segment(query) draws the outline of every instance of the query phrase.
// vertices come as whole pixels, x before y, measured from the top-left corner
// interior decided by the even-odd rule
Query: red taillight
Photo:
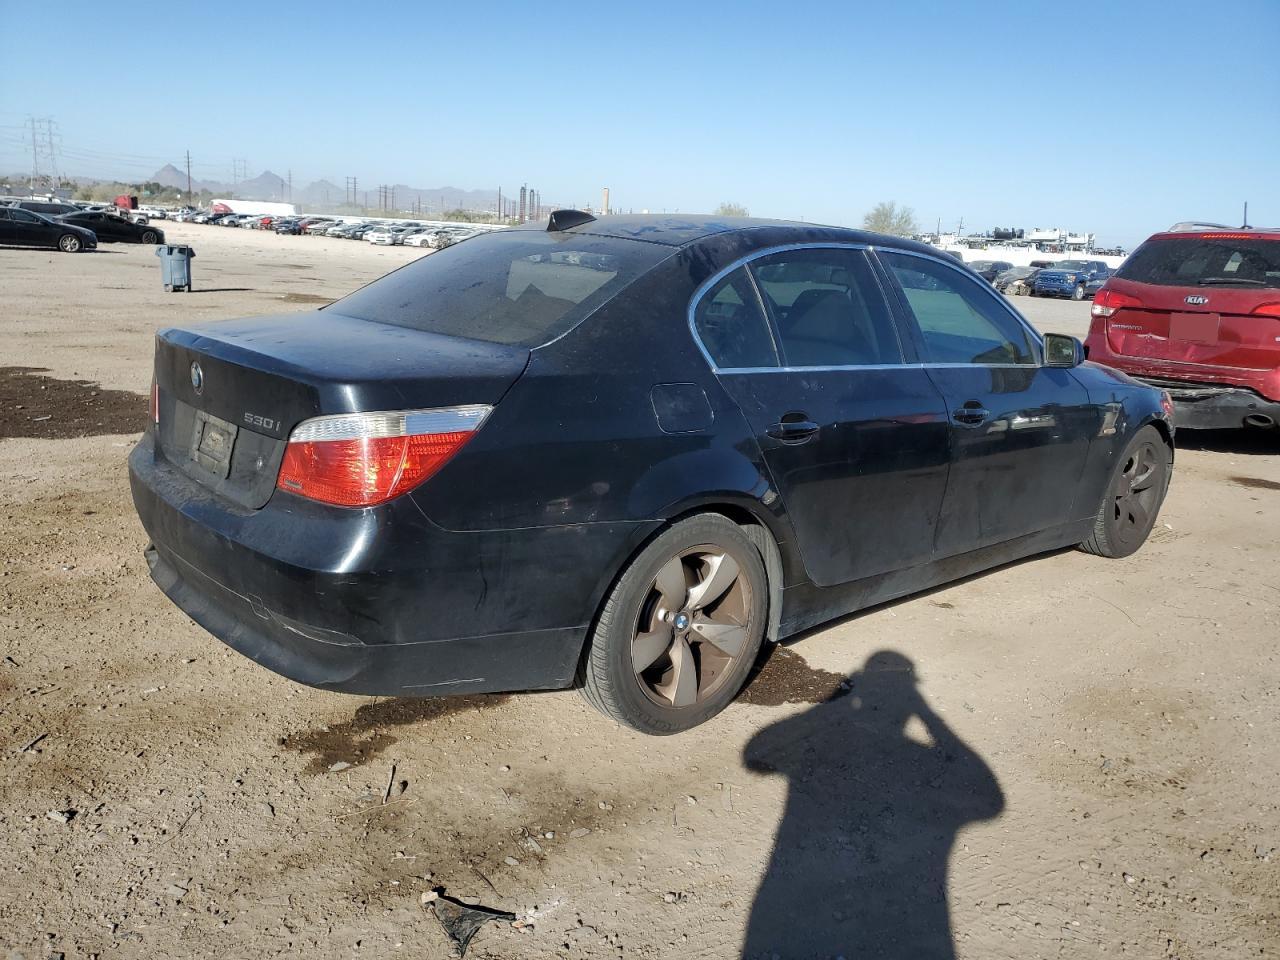
[[[277,489],[338,506],[363,507],[384,503],[421,484],[441,468],[468,441],[492,409],[486,405],[469,405],[441,409],[337,415],[306,420],[291,433],[278,476]]]
[[[1254,315],[1260,315],[1280,318],[1280,302],[1262,304],[1253,310]]]
[[[151,418],[153,424],[158,425],[160,420],[159,405],[158,384],[154,378],[151,386],[149,410]]]
[[[1118,310],[1124,308],[1140,308],[1144,305],[1139,299],[1127,294],[1104,288],[1096,294],[1091,309],[1092,316],[1106,318],[1111,316]]]

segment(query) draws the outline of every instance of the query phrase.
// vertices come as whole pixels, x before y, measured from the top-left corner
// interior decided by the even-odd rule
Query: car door
[[[100,241],[117,242],[131,239],[128,222],[116,215],[101,213],[94,215],[94,222],[85,225],[95,232]]]
[[[829,586],[918,564],[930,559],[948,471],[948,426],[943,398],[925,371],[910,362],[883,289],[863,250],[844,246],[804,246],[759,254],[706,286],[693,311],[693,328],[718,378],[748,420],[792,524],[806,571],[815,585]]]
[[[0,206],[0,244],[13,244],[19,242],[15,235],[15,227],[9,216],[9,207]]]
[[[1038,338],[1001,296],[941,259],[915,253],[881,250],[877,255],[896,287],[898,301],[929,374],[945,398],[950,417],[952,465],[935,547],[941,557],[1048,529],[1075,519],[1073,502],[1092,438],[1097,434],[1101,420],[1086,391],[1069,370],[1042,366]]]
[[[13,230],[14,242],[36,246],[48,246],[57,243],[58,228],[49,221],[24,209],[9,208],[10,225]]]

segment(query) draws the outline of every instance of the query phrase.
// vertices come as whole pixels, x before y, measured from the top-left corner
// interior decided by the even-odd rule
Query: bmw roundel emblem
[[[202,394],[204,383],[203,372],[199,362],[192,362],[190,369],[190,378],[193,389],[197,395]]]

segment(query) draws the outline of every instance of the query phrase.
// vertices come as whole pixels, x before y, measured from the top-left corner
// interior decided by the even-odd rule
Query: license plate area
[[[238,430],[236,425],[202,411],[196,410],[190,449],[190,458],[200,467],[219,478],[225,478],[229,475],[232,453]]]
[[[1174,312],[1170,318],[1170,340],[1201,344],[1217,344],[1219,339],[1220,315],[1216,313],[1184,313]]]

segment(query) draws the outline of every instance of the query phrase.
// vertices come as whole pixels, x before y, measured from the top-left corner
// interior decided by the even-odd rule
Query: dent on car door
[[[955,268],[927,256],[883,251],[878,256],[897,285],[899,301],[929,373],[944,396],[950,414],[953,463],[936,542],[940,557],[1056,527],[1077,518],[1076,493],[1092,439],[1098,432],[1099,416],[1085,389],[1069,369],[1043,367],[1037,339],[996,293]]]
[[[863,252],[849,247],[787,250],[760,257],[719,280],[698,302],[693,326],[720,380],[749,422],[793,528],[808,577],[817,585],[829,586],[913,565],[930,559],[948,471],[948,427],[941,395],[921,367],[906,364],[898,330],[882,289]]]

